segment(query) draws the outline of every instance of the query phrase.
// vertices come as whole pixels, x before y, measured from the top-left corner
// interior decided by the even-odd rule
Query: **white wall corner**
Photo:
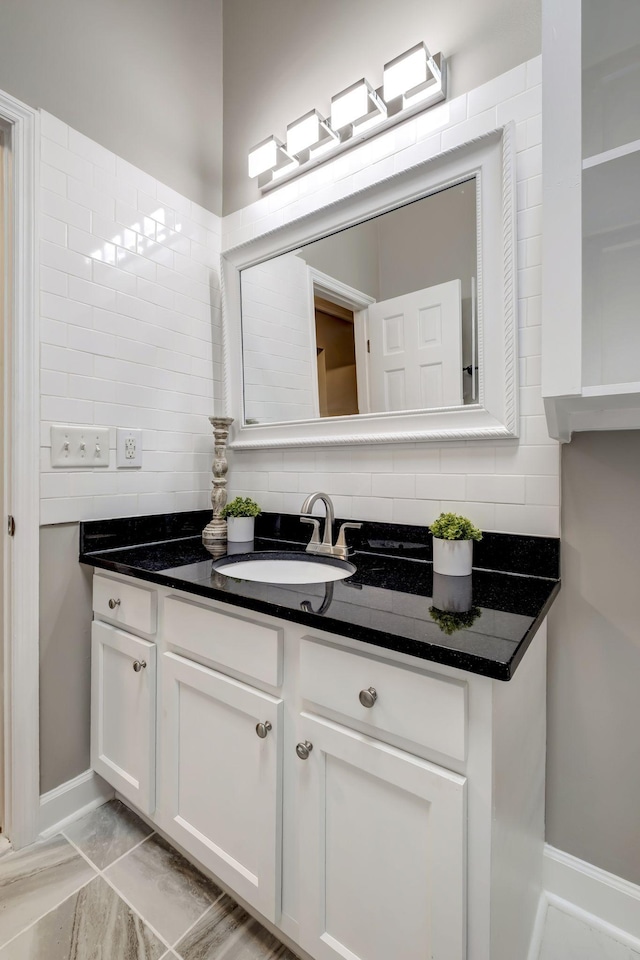
[[[112,787],[108,784],[91,769],[89,769],[75,778],[64,783],[50,791],[40,796],[39,833],[41,838],[54,835],[70,822],[89,812],[113,798],[116,794]]]

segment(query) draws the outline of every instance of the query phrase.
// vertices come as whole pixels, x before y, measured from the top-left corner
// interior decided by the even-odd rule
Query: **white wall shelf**
[[[640,139],[600,153],[584,159],[582,165],[584,170],[607,163],[620,157],[635,153],[640,152]]]
[[[640,394],[640,382],[631,382],[627,383],[617,383],[594,386],[584,386],[583,391],[583,397],[619,396],[625,395]]]
[[[569,441],[574,430],[640,429],[640,386],[639,382],[640,330],[637,307],[640,302],[640,112],[637,90],[640,73],[640,8],[634,0],[612,0],[605,15],[595,0],[570,0],[562,5],[543,0],[543,311],[542,390],[550,433],[558,440]]]

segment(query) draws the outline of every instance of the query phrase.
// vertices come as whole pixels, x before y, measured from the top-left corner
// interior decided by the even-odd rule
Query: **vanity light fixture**
[[[386,118],[387,112],[386,104],[381,99],[368,81],[363,78],[331,98],[331,124],[334,130],[340,130],[351,127],[355,130],[359,126],[372,121],[378,121]]]
[[[248,167],[249,177],[253,178],[269,171],[275,171],[290,166],[295,169],[299,164],[293,157],[288,154],[282,142],[274,136],[270,136],[252,148],[248,156]]]
[[[315,108],[287,126],[287,154],[300,158],[306,151],[312,152],[319,147],[339,142],[339,135],[333,130],[328,121],[323,118],[317,110]]]
[[[383,96],[387,105],[397,97],[402,97],[402,109],[419,102],[432,101],[433,96],[440,100],[443,79],[442,71],[431,55],[424,42],[420,42],[385,65],[383,69]]]
[[[286,147],[276,136],[270,136],[249,151],[249,177],[259,177],[260,188],[263,193],[326,160],[331,159],[358,143],[425,109],[446,98],[446,62],[441,53],[431,55],[425,43],[420,42],[384,65],[384,83],[378,90],[364,77],[331,98],[330,119],[326,119],[314,108],[287,126]]]

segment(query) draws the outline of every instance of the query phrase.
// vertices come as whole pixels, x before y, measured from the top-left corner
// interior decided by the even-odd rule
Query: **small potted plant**
[[[429,529],[433,536],[433,572],[450,576],[470,576],[472,571],[473,541],[482,539],[482,533],[468,518],[452,513],[441,513],[439,517],[430,525]]]
[[[227,541],[232,542],[247,542],[254,540],[254,531],[255,517],[261,513],[261,508],[255,501],[248,497],[238,496],[223,508],[221,515],[227,522]]]

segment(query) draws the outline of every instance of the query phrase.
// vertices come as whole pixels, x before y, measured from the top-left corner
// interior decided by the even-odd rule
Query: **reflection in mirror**
[[[477,288],[478,258],[477,179],[472,176],[430,195],[240,271],[245,424],[287,422],[374,413],[453,408],[477,403]]]

